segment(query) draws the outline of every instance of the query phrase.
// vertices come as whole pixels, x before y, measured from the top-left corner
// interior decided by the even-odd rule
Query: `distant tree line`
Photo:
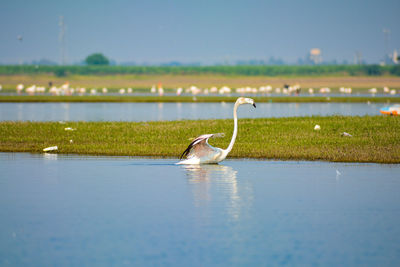
[[[110,63],[107,57],[100,53],[96,53],[92,54],[87,57],[86,56],[85,63],[88,65],[109,65]]]
[[[247,66],[243,65],[237,66],[120,66],[98,65],[76,66],[49,66],[27,65],[4,65],[0,67],[0,75],[25,74],[53,74],[57,76],[65,76],[70,74],[79,75],[130,74],[138,75],[142,74],[155,75],[167,74],[170,75],[184,75],[213,74],[235,76],[317,76],[336,75],[361,76],[380,76],[385,75],[400,76],[400,65],[385,66],[375,65],[330,65],[308,66]]]

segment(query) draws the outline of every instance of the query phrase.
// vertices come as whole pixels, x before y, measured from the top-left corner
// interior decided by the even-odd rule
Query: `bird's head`
[[[243,104],[250,104],[254,106],[256,109],[256,105],[253,99],[249,98],[241,97],[239,97],[236,102],[237,103],[240,105]]]

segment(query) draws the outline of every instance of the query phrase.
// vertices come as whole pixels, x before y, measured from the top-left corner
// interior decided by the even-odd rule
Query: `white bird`
[[[377,88],[370,88],[369,91],[371,94],[376,94],[377,92]]]
[[[390,89],[389,88],[385,86],[383,89],[384,93],[386,93],[386,94],[390,92]]]
[[[36,91],[36,85],[33,85],[27,88],[26,89],[26,93],[28,93],[30,95],[34,95]]]
[[[159,86],[158,91],[159,96],[163,96],[164,95],[164,91],[163,87]]]
[[[24,88],[24,85],[22,84],[18,84],[16,88],[18,94],[20,94]]]
[[[214,86],[210,88],[210,93],[217,93],[218,92],[218,88]]]
[[[223,161],[232,149],[237,135],[238,128],[237,115],[237,111],[238,107],[242,104],[252,104],[255,108],[256,106],[253,99],[249,98],[239,97],[236,102],[234,106],[233,112],[234,118],[234,129],[231,141],[227,149],[223,149],[214,147],[208,144],[208,138],[219,136],[216,134],[208,134],[202,135],[196,138],[187,148],[182,154],[180,158],[181,159],[186,156],[187,160],[183,160],[175,164],[208,164],[217,163]]]

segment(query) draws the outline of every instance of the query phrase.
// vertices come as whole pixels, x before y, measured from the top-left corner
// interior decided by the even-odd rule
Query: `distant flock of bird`
[[[227,95],[234,93],[242,95],[247,94],[268,94],[299,95],[302,89],[299,84],[291,85],[285,84],[282,88],[278,87],[274,89],[271,85],[267,85],[258,87],[241,87],[233,89],[227,86],[223,86],[219,88],[215,86],[208,88],[200,88],[193,85],[186,88],[180,87],[173,90],[178,97],[183,93],[191,95],[200,95],[198,94],[207,95],[212,94]],[[67,82],[59,87],[54,86],[50,86],[48,91],[46,87],[33,85],[26,87],[22,84],[18,84],[16,87],[17,94],[25,93],[29,95],[41,94],[48,93],[52,95],[72,95],[76,94],[81,95],[88,94],[93,95],[102,94],[106,94],[110,91],[106,88],[98,89],[93,88],[88,90],[83,87],[71,87],[68,82]],[[391,89],[385,86],[381,91],[376,88],[371,88],[367,91],[372,95],[379,93],[390,95],[395,95],[398,93],[396,89]],[[327,94],[331,93],[331,89],[328,87],[322,87],[318,89],[310,88],[307,91],[309,95],[313,95],[316,93],[323,94]],[[150,93],[161,96],[165,94],[164,90],[161,84],[153,85],[150,89]],[[339,87],[339,93],[348,95],[352,94],[352,88],[348,87]],[[122,95],[127,94],[133,94],[133,88],[121,88],[117,92]],[[2,86],[0,84],[0,91],[2,90]]]

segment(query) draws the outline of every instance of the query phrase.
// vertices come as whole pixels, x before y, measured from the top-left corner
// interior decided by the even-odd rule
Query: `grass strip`
[[[78,96],[55,96],[39,95],[31,96],[23,95],[21,96],[0,96],[0,102],[134,102],[138,103],[143,102],[190,102],[194,103],[197,102],[201,103],[210,102],[234,102],[237,100],[237,96],[199,96],[195,97],[191,96],[119,96],[110,95]],[[368,102],[375,103],[400,103],[400,97],[322,97],[318,96],[312,97],[304,96],[283,96],[281,97],[251,97],[257,102],[267,102],[271,103],[276,102],[288,102],[309,103],[313,103],[317,102],[322,103],[364,103]]]
[[[274,118],[266,119],[239,119],[239,133],[234,148],[228,157],[291,160],[318,160],[338,162],[357,162],[400,163],[400,117],[372,116],[355,117],[339,116],[322,117],[314,116],[309,117]],[[223,132],[227,135],[223,138],[211,139],[210,144],[224,149],[228,146],[233,129],[233,120],[220,120],[141,122],[69,122],[62,124],[55,122],[0,122],[0,151],[7,152],[29,152],[42,153],[43,148],[57,145],[59,149],[56,153],[64,153],[102,155],[119,155],[169,157],[177,158],[190,142],[190,138],[196,137],[202,134]],[[313,130],[316,123],[322,127],[320,131]],[[64,131],[66,127],[76,128],[76,131]],[[343,132],[350,133],[353,137],[341,136]]]

